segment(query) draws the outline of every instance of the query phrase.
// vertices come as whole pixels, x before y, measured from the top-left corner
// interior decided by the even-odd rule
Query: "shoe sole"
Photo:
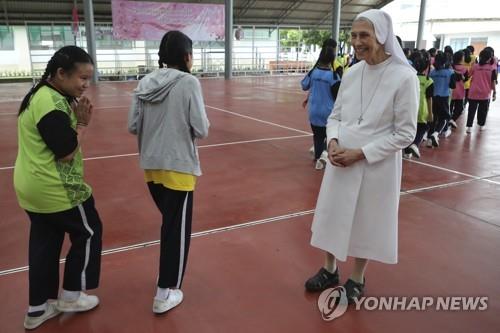
[[[351,305],[356,303],[355,299],[353,298],[348,298],[348,305]],[[363,298],[364,293],[361,293],[358,297],[357,299],[361,298],[362,296]]]
[[[58,305],[56,305],[57,309],[61,312],[86,312],[96,308],[99,304],[99,303],[96,304],[90,307],[83,308],[79,308],[77,309],[69,307],[65,307]]]
[[[180,301],[180,302],[176,304],[171,306],[164,310],[155,309],[155,307],[153,307],[153,313],[157,314],[158,315],[164,314],[165,313],[178,306],[182,303],[183,300]]]
[[[53,313],[42,321],[34,325],[26,325],[26,323],[23,325],[26,330],[32,330],[37,328],[47,321],[61,314],[61,311],[57,309],[58,311]]]
[[[312,288],[305,285],[305,290],[308,292],[312,293],[317,292],[321,292],[329,288],[331,288],[335,287],[339,285],[339,282],[335,282],[337,283],[332,283],[327,285],[323,288]]]

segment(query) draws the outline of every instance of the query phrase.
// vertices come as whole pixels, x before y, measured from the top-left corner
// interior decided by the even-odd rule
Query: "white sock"
[[[62,293],[61,294],[61,299],[65,301],[75,301],[79,298],[80,294],[80,291],[68,291],[63,289]]]
[[[42,311],[46,311],[47,307],[47,302],[46,302],[42,304],[37,306],[29,306],[28,313],[32,313]]]
[[[169,288],[163,288],[157,287],[157,290],[155,298],[158,299],[166,300],[168,298],[170,290]]]

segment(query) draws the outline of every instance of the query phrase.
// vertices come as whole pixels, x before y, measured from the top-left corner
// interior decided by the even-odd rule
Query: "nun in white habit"
[[[357,58],[361,60],[344,75],[333,111],[328,120],[327,129],[328,157],[330,162],[325,171],[313,220],[311,244],[327,252],[325,264],[316,275],[307,280],[305,286],[307,291],[319,291],[339,284],[339,274],[336,264],[336,258],[344,262],[348,255],[355,258],[354,271],[344,285],[350,304],[364,293],[364,272],[369,259],[392,264],[397,263],[398,231],[398,213],[402,168],[401,150],[411,144],[416,132],[419,92],[419,83],[415,71],[409,64],[393,32],[392,21],[388,14],[380,10],[368,10],[358,15],[352,25],[351,39]]]

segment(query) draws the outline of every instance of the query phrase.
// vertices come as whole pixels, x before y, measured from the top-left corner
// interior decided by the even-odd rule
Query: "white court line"
[[[486,179],[476,178],[472,178],[474,179],[469,179],[460,181],[456,181],[448,183],[435,185],[419,188],[408,190],[403,191],[402,190],[401,195],[406,195],[418,193],[432,190],[437,189],[447,188],[461,185],[466,184],[480,180],[484,180]]]
[[[230,142],[215,144],[206,145],[202,145],[198,146],[199,149],[204,148],[218,147],[225,146],[241,144],[261,142],[292,139],[299,138],[308,137],[313,134],[303,134],[299,135],[282,137],[267,138],[250,140]],[[137,156],[139,153],[129,153],[127,154],[108,155],[104,156],[88,157],[83,159],[84,161],[95,160],[107,159],[124,157]],[[0,171],[5,170],[9,170],[14,168],[14,166],[10,166],[8,167],[0,167]]]
[[[10,116],[19,114],[17,112],[11,113],[4,113],[0,112],[0,116]]]
[[[297,89],[293,89],[275,88],[267,87],[267,86],[265,87],[252,87],[255,89],[266,90],[270,90],[283,93],[299,94],[300,95],[305,96],[306,94],[305,92]]]
[[[312,214],[315,210],[307,210],[309,211],[304,211],[287,214],[273,217],[239,224],[225,227],[217,228],[199,232],[192,233],[191,238],[201,237],[223,232],[228,231],[274,222],[285,220]],[[102,251],[102,256],[106,255],[138,249],[160,244],[160,240],[155,240],[153,241],[145,242],[122,247]],[[26,266],[0,271],[0,276],[12,274],[27,271],[29,267]],[[66,259],[61,259],[59,263],[64,263]]]
[[[475,176],[473,175],[454,170],[438,166],[423,162],[413,160],[409,159],[403,159],[406,161],[417,164],[437,169],[443,171],[449,172],[455,174],[460,175],[479,180],[495,184],[500,185],[500,182],[495,181],[488,179],[488,178],[500,176],[500,175],[494,175],[486,177]]]
[[[309,132],[289,127],[271,122],[248,116],[234,112],[227,110],[207,105],[204,105],[208,108],[223,112],[237,116],[248,119],[263,123],[274,126],[294,131],[304,134],[312,134]]]
[[[229,226],[211,229],[194,233],[191,236],[192,238],[208,236],[213,234],[255,226],[289,219],[290,221],[294,218],[314,214],[314,209],[311,210],[301,211],[278,216],[268,218],[254,221],[247,222]],[[154,240],[152,241],[144,242],[116,248],[114,248],[102,251],[102,256],[107,255],[134,250],[156,245],[160,244],[160,240]],[[468,179],[470,180],[459,181],[417,189],[400,192],[400,196],[413,194],[427,191],[438,188],[442,188],[456,186],[466,183],[473,182],[479,179]],[[23,272],[28,270],[28,266],[19,267],[0,271],[0,276],[8,275]],[[61,259],[59,263],[64,263],[66,259]]]

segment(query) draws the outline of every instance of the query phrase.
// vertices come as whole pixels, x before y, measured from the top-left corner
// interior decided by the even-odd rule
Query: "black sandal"
[[[331,273],[324,268],[322,268],[312,277],[307,280],[305,284],[305,289],[309,292],[315,292],[322,291],[328,288],[338,285],[340,277],[339,273],[338,266],[334,273]]]
[[[364,295],[364,289],[366,280],[364,278],[363,282],[365,283],[360,283],[356,282],[351,279],[348,279],[344,285],[344,289],[345,287],[348,304],[354,304],[356,299],[357,300]]]

